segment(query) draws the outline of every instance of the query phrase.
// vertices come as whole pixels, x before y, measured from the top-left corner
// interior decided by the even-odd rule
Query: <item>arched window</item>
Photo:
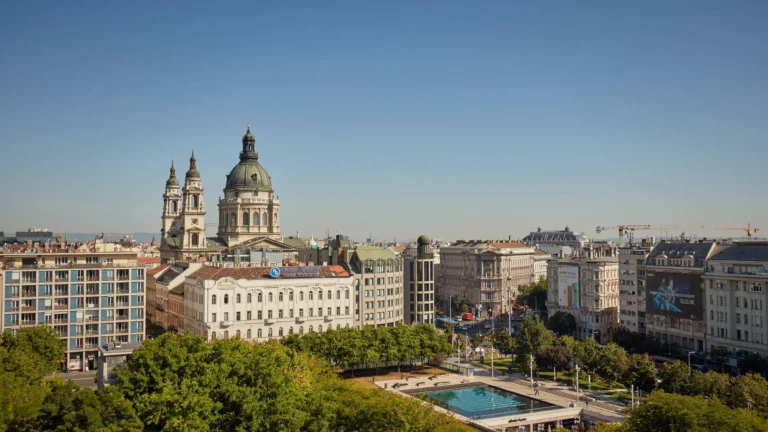
[[[191,208],[197,208],[198,206],[198,200],[197,195],[190,195],[190,204]]]
[[[257,338],[262,338],[262,329],[259,328],[257,331]]]
[[[345,328],[349,329],[348,328],[350,327],[348,322],[345,326]]]
[[[299,335],[303,335],[304,333],[303,326],[300,326],[299,329]]]
[[[251,339],[252,335],[252,332],[250,328],[249,328],[246,333],[246,337],[247,339]]]
[[[345,299],[349,299],[350,298],[350,294],[349,290],[346,290],[345,293]]]
[[[335,329],[340,330],[341,328],[340,324],[337,324],[337,328]]]
[[[289,327],[288,334],[290,334],[288,335],[293,334],[293,327]]]
[[[225,330],[224,333],[224,337],[225,339],[229,337],[228,331]]]
[[[263,299],[262,298],[262,293],[258,293],[257,296],[257,302],[261,303]]]
[[[217,304],[217,299],[215,293],[211,298],[211,302],[213,305]]]
[[[247,303],[251,303],[252,301],[252,295],[253,294],[249,293],[247,295]]]
[[[311,291],[309,291],[309,300],[313,300],[313,292]]]
[[[243,224],[244,226],[248,226],[250,223],[249,224],[250,217],[248,212],[244,212],[242,216],[243,220]]]
[[[231,213],[230,216],[230,225],[232,226],[236,226],[237,224],[236,216],[235,213]]]
[[[273,332],[271,327],[269,328],[268,329],[268,334],[267,336],[271,338],[273,336]]]
[[[281,291],[278,295],[278,301],[282,302],[283,300],[283,294]]]
[[[276,211],[274,214],[273,220],[273,224],[276,225],[277,225],[277,223],[278,215]]]
[[[194,246],[199,246],[199,235],[196,233],[192,233],[191,238],[191,244]]]
[[[270,291],[270,293],[268,293],[268,302],[272,302],[273,300],[273,295]]]
[[[211,336],[211,340],[216,340],[216,332],[214,332],[216,331],[212,332]]]
[[[321,300],[323,299],[323,294],[322,290],[319,290],[318,293],[318,299]]]
[[[390,258],[387,262],[387,272],[393,272],[394,270],[394,261],[391,259]]]
[[[268,225],[268,217],[266,212],[265,211],[262,215],[262,225]]]
[[[311,324],[309,327],[309,333],[312,333],[313,331],[313,327]]]
[[[171,212],[177,212],[178,205],[176,200],[171,200]]]
[[[241,336],[241,332],[242,331],[238,330],[236,332],[236,338],[238,338],[238,340]]]
[[[229,299],[228,294],[225,294],[224,297],[224,301],[223,299],[224,304],[228,304]]]
[[[327,291],[327,299],[330,300],[332,299],[332,293],[329,289],[329,291]]]
[[[322,331],[322,325],[318,325],[318,332],[321,333]]]
[[[341,298],[341,291],[339,290],[337,290],[336,297],[337,300],[340,300]]]
[[[241,294],[238,293],[236,296],[236,303],[241,303]]]
[[[293,301],[294,299],[294,295],[292,291],[290,292],[289,293],[289,301]]]
[[[281,326],[278,331],[278,336],[282,337],[283,335],[283,329]]]

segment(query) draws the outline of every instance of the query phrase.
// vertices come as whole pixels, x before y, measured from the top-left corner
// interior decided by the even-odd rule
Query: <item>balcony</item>
[[[277,320],[274,318],[269,318],[265,319],[265,324],[269,325],[270,324],[275,324]]]
[[[25,312],[28,311],[34,311],[36,310],[34,306],[22,306],[21,309],[21,311]],[[14,308],[17,310],[18,310],[18,308]]]
[[[130,294],[130,289],[127,287],[118,287],[117,290],[117,294]]]
[[[64,276],[59,276],[55,277],[54,281],[58,283],[67,283],[69,282],[69,278]]]
[[[231,321],[220,321],[220,326],[223,327],[228,327],[232,325],[234,323]]]
[[[129,316],[127,315],[116,315],[115,320],[120,321],[125,321],[129,320]]]
[[[129,333],[129,329],[127,327],[125,328],[117,328],[116,331],[117,334],[125,334]]]
[[[36,297],[36,292],[33,290],[22,291],[22,296],[23,298]]]
[[[85,347],[85,349],[98,349],[98,344],[86,344]]]
[[[87,306],[88,309],[98,309],[99,307],[98,303],[88,303]]]
[[[68,309],[68,305],[66,304],[58,304],[54,306],[54,310],[64,310]]]
[[[334,316],[326,315],[324,318],[324,322],[329,323],[327,322],[332,322],[334,318],[332,317]]]
[[[98,282],[99,280],[99,276],[97,275],[89,275],[86,277],[86,281],[91,282]]]
[[[84,336],[84,332],[82,331],[76,331],[73,336],[80,337]]]
[[[57,324],[64,324],[68,323],[68,319],[66,318],[56,318],[55,320],[54,318],[54,323]]]
[[[296,323],[304,323],[306,321],[306,317],[300,316],[302,317],[297,317],[296,319]]]
[[[85,322],[97,322],[99,321],[99,317],[97,316],[88,316],[85,318]]]
[[[35,326],[36,324],[35,320],[22,320],[21,322],[21,326]]]
[[[129,306],[129,302],[116,302],[116,307],[121,308],[128,308]],[[114,304],[109,306],[107,307],[115,307]]]
[[[98,330],[87,330],[85,333],[86,335],[91,336],[97,336],[99,334]]]

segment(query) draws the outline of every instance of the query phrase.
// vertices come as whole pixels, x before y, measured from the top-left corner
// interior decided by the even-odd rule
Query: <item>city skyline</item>
[[[760,2],[736,4],[725,10],[716,2],[682,2],[671,5],[562,5],[556,10],[533,5],[487,5],[481,9],[460,6],[350,5],[342,9],[232,5],[212,11],[200,5],[108,8],[91,5],[56,5],[43,9],[23,4],[9,5],[14,20],[0,32],[9,43],[1,45],[0,136],[5,163],[0,175],[8,203],[0,226],[10,232],[32,226],[72,232],[159,232],[163,185],[172,159],[182,174],[194,147],[205,192],[208,222],[216,222],[215,201],[223,194],[224,174],[236,163],[245,124],[250,120],[261,162],[268,169],[281,202],[283,234],[324,237],[326,229],[356,238],[412,238],[426,232],[435,239],[521,238],[538,227],[561,230],[567,225],[594,238],[615,237],[615,233],[595,235],[594,226],[624,224],[679,225],[682,231],[702,237],[744,236],[738,231],[714,231],[719,226],[768,228],[768,204],[758,198],[768,177],[762,167],[768,153],[765,145],[766,89],[762,84],[768,64],[760,45],[768,31],[759,24],[768,7]]]

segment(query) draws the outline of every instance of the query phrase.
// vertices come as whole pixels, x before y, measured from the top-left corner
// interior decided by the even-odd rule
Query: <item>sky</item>
[[[339,232],[360,239],[412,239],[423,233],[439,239],[519,238],[536,229],[573,229],[593,236],[597,225],[644,224],[681,227],[670,231],[704,236],[743,235],[737,231],[714,231],[715,227],[741,227],[750,222],[768,232],[768,120],[768,1],[677,1],[344,2],[3,2],[0,53],[0,229],[11,231],[32,226],[72,232],[159,232],[164,186],[172,159],[182,180],[193,148],[205,190],[206,222],[217,222],[217,207],[227,174],[238,161],[242,135],[250,121],[262,165],[268,170],[281,204],[281,231],[305,236]]]

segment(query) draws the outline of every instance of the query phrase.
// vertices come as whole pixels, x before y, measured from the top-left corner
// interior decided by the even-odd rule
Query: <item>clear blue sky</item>
[[[680,224],[689,232],[712,236],[712,226],[754,224],[768,232],[768,25],[768,1],[544,2],[49,2],[4,2],[0,35],[0,95],[1,197],[0,229],[13,230],[34,225],[68,232],[159,232],[163,187],[173,158],[182,178],[194,147],[204,185],[208,222],[215,222],[226,174],[236,163],[246,122],[251,121],[261,159],[281,199],[282,231],[321,235],[325,229],[362,236],[412,238],[423,232],[441,239],[522,236],[540,225],[548,229],[569,226],[592,234],[595,226],[631,223]]]

